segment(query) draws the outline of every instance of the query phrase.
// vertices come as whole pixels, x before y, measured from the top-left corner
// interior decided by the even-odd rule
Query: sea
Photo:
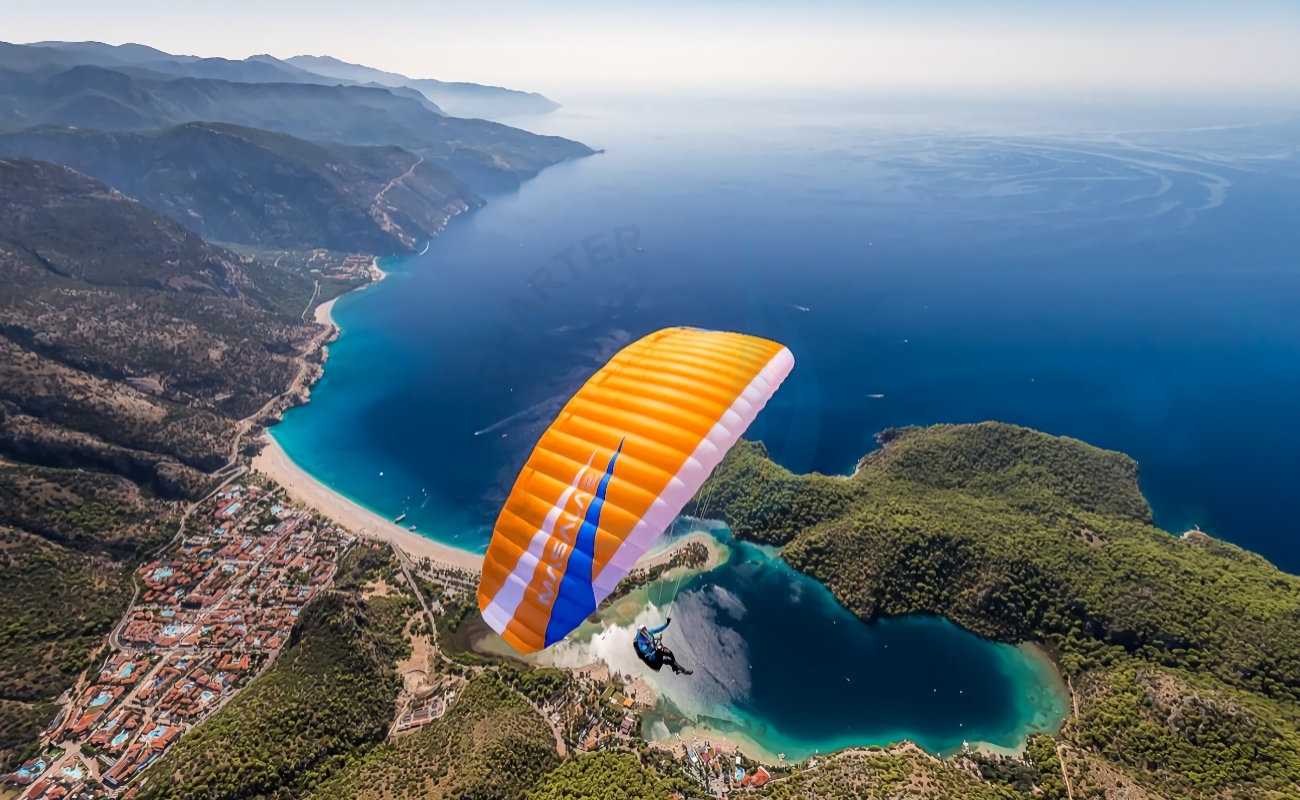
[[[552,167],[450,224],[421,255],[386,259],[386,280],[340,299],[332,312],[342,331],[308,405],[289,411],[272,432],[293,460],[339,493],[450,545],[484,553],[498,509],[533,445],[568,397],[621,346],[660,327],[682,325],[743,331],[786,343],[796,368],[745,436],[763,441],[776,461],[794,471],[846,475],[886,427],[1000,419],[1133,455],[1158,525],[1175,534],[1194,526],[1264,555],[1285,571],[1300,572],[1300,525],[1287,499],[1300,477],[1300,224],[1300,125],[1295,105],[1159,98],[919,98],[883,96],[726,98],[584,97],[545,117],[506,121],[534,131],[577,139],[603,152]],[[749,741],[758,750],[792,756],[908,738],[939,753],[969,741],[1006,746],[1060,722],[1067,704],[1049,665],[1030,650],[982,641],[939,619],[906,618],[865,626],[847,614],[819,584],[788,569],[775,553],[733,541],[721,530],[730,560],[673,591],[673,636],[703,667],[695,689],[670,688],[661,716],[645,723],[660,738],[706,729]],[[647,598],[647,620],[669,612]]]

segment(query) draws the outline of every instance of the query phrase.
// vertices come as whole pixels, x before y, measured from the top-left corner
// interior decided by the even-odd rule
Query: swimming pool
[[[111,702],[113,698],[112,695],[107,692],[101,692],[98,696],[93,699],[89,705],[90,708],[97,708]]]
[[[21,778],[34,780],[42,774],[49,766],[42,758],[30,765],[17,771],[17,775]]]
[[[116,748],[124,744],[129,737],[129,731],[123,731],[113,738],[110,743],[111,747]]]

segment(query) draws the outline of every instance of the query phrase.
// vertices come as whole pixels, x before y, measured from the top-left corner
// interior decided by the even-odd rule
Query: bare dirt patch
[[[1105,539],[1093,531],[1087,528],[1082,528],[1079,532],[1079,537],[1089,544],[1090,546],[1099,548],[1104,546],[1107,543]]]
[[[397,593],[397,590],[391,585],[382,577],[374,581],[370,582],[363,587],[362,596],[367,599],[375,597],[387,597]]]

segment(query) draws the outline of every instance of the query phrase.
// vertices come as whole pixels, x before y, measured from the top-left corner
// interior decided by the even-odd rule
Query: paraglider
[[[667,617],[664,624],[653,629],[649,629],[644,625],[639,626],[634,642],[634,647],[638,657],[657,673],[666,664],[672,668],[675,674],[693,674],[693,670],[681,666],[676,660],[672,650],[664,646],[656,636],[666,629],[671,622],[671,617]]]
[[[478,589],[479,608],[486,623],[520,653],[536,652],[559,642],[589,617],[668,527],[780,386],[795,364],[789,349],[777,342],[739,333],[676,327],[652,333],[622,348],[570,398],[531,452],[499,514],[485,559]]]

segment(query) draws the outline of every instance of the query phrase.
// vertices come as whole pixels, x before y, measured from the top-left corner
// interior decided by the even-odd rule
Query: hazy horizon
[[[832,0],[797,5],[787,2],[686,4],[672,1],[649,9],[576,2],[542,9],[512,0],[497,0],[468,7],[376,0],[359,13],[356,9],[294,0],[275,5],[233,0],[216,7],[187,8],[155,0],[131,0],[110,6],[79,0],[51,6],[30,6],[7,16],[5,40],[19,44],[50,40],[145,44],[174,54],[237,59],[264,53],[283,58],[299,55],[325,55],[414,77],[491,84],[552,95],[614,91],[684,94],[841,91],[1017,93],[1200,93],[1225,97],[1294,96],[1300,89],[1300,3],[1250,2],[1224,6],[1198,2],[1149,4],[1139,9],[1105,1],[1080,9],[993,2],[974,8],[950,2],[929,3],[922,9],[887,2],[867,8]]]

